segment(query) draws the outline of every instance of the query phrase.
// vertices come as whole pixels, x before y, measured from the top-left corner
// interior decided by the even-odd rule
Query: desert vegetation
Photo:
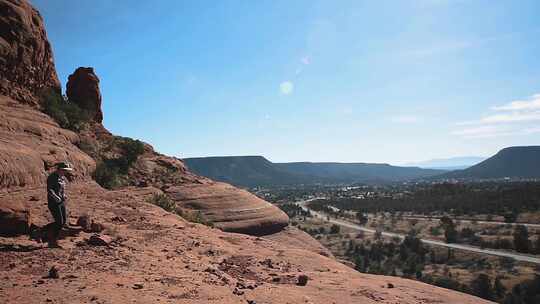
[[[47,90],[42,95],[42,103],[44,108],[43,111],[56,121],[62,128],[69,129],[75,131],[79,131],[89,122],[90,118],[89,114],[83,109],[82,109],[76,104],[72,102],[66,97],[53,90]]]
[[[535,223],[538,216],[536,206],[539,202],[538,184],[533,182],[505,183],[438,184],[340,187],[314,187],[309,190],[302,188],[296,192],[292,189],[259,190],[259,195],[272,198],[292,219],[292,223],[317,239],[338,257],[360,272],[404,277],[463,292],[501,303],[537,303],[540,290],[536,287],[540,280],[538,276],[539,267],[532,263],[426,244],[420,239],[430,239],[439,241],[507,251],[517,254],[540,254],[540,230],[535,226],[520,225],[514,222],[520,219]],[[340,227],[326,221],[334,218],[355,223],[375,232],[366,232]],[[324,214],[324,218],[314,217],[310,212],[290,202],[307,200],[310,209]],[[393,232],[406,236],[402,238],[384,236],[382,232]],[[457,202],[472,194],[477,200],[468,199],[466,205]],[[415,202],[415,198],[420,198],[420,203]]]
[[[442,183],[433,185],[429,184],[393,189],[383,195],[359,197],[332,197],[331,201],[325,200],[318,201],[312,203],[313,208],[328,206],[333,206],[339,209],[373,213],[380,212],[410,212],[427,215],[439,213],[444,210],[455,216],[486,214],[503,217],[508,222],[514,222],[520,213],[540,210],[540,182],[516,182],[514,183],[481,183],[459,184]]]
[[[404,239],[385,237],[377,233],[373,234],[356,231],[342,227],[336,232],[332,225],[314,217],[298,217],[293,220],[296,226],[312,235],[333,252],[338,258],[348,261],[352,267],[361,272],[403,277],[422,281],[426,283],[467,293],[501,303],[512,303],[529,304],[536,303],[540,290],[537,285],[540,281],[537,267],[532,264],[517,262],[509,258],[498,258],[427,245],[423,244],[415,230],[411,230]]]
[[[127,137],[121,137],[117,136],[100,152],[101,156],[99,159],[96,169],[93,176],[97,183],[103,187],[109,189],[113,189],[126,183],[126,175],[128,174],[129,170],[136,161],[140,155],[144,153],[144,145],[141,141],[132,139]]]

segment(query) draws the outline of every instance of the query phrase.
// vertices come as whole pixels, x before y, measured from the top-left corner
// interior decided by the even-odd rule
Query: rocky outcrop
[[[29,106],[21,104],[8,97],[0,96],[0,192],[12,190],[19,187],[36,187],[44,184],[48,173],[55,163],[62,161],[69,161],[75,168],[74,176],[75,180],[89,179],[95,167],[95,161],[76,146],[79,141],[79,136],[74,132],[60,128],[51,118]]]
[[[7,95],[20,102],[37,105],[40,96],[45,89],[52,89],[60,93],[60,84],[55,69],[51,47],[48,41],[40,13],[25,1],[9,0],[0,0],[0,95]]]
[[[287,246],[293,248],[303,249],[312,252],[328,257],[334,257],[332,253],[319,242],[307,233],[289,224],[285,229],[277,233],[266,235],[265,238]]]
[[[55,69],[51,47],[48,41],[41,16],[27,1],[0,0],[0,192],[9,191],[17,187],[30,187],[44,184],[48,169],[58,161],[71,161],[77,170],[77,177],[88,178],[96,163],[87,155],[78,149],[75,144],[80,141],[77,134],[61,128],[49,117],[36,109],[42,94],[50,89],[60,93],[60,84]]]
[[[167,188],[166,191],[177,203],[182,208],[192,209],[197,210],[202,213],[203,218],[210,222],[215,226],[225,231],[244,233],[252,235],[265,235],[275,233],[281,230],[288,225],[288,217],[285,213],[275,206],[244,190],[241,190],[225,183],[209,181],[209,182],[178,185]]]
[[[5,198],[0,200],[0,236],[12,236],[17,235],[24,234],[28,233],[31,223],[31,219],[30,210],[20,201]]]
[[[101,108],[101,104],[102,100],[99,88],[99,80],[92,67],[80,67],[75,70],[75,72],[69,76],[66,88],[66,94],[69,100],[77,104],[81,108],[85,110],[89,113],[92,120],[96,122],[101,123],[103,119],[103,114]]]

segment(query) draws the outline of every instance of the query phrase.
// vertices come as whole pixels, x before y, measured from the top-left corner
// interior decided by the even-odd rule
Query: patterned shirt
[[[61,176],[56,172],[50,174],[47,180],[47,196],[49,204],[56,204],[65,203],[66,200],[65,189],[67,183],[67,179],[63,176]]]

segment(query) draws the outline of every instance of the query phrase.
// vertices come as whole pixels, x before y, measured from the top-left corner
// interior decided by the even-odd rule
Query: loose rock
[[[108,246],[112,242],[112,238],[106,235],[94,234],[88,239],[87,243],[90,245],[95,246]]]
[[[84,231],[90,231],[91,225],[91,221],[89,216],[87,215],[81,215],[77,220],[77,225],[81,227]]]
[[[47,278],[56,279],[60,278],[59,277],[59,272],[57,268],[55,267],[57,266],[53,266],[49,271]]]
[[[309,277],[307,275],[303,274],[299,275],[298,278],[297,285],[300,286],[306,286],[309,279]]]
[[[102,232],[105,228],[105,226],[103,224],[92,221],[91,225],[90,226],[90,232],[94,232],[97,233]]]
[[[135,283],[137,284],[134,284],[132,288],[136,290],[143,289],[144,285],[139,283]]]
[[[31,222],[31,214],[29,209],[27,209],[23,203],[19,201],[7,200],[0,200],[0,235],[5,236],[13,236],[28,233]]]

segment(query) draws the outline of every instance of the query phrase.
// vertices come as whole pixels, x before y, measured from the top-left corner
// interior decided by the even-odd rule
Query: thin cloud
[[[305,56],[301,58],[301,60],[302,64],[307,65],[309,65],[311,62],[311,60],[309,56]]]
[[[502,106],[495,106],[491,108],[492,110],[499,111],[512,111],[535,110],[540,110],[540,94],[535,94],[528,100],[523,101],[521,100],[513,101],[509,103]]]
[[[418,49],[412,50],[404,53],[405,56],[422,57],[431,56],[437,54],[451,52],[460,51],[472,47],[474,43],[466,41],[460,42],[454,42],[437,45]]]
[[[393,117],[392,116],[391,121],[395,123],[406,124],[412,124],[420,122],[420,118],[416,116],[409,115],[405,115],[403,116],[399,116]]]
[[[540,111],[538,112],[532,113],[514,112],[516,113],[501,114],[493,115],[481,118],[479,123],[484,124],[504,123],[521,122],[525,122],[540,121]]]
[[[501,106],[494,106],[490,108],[491,111],[496,112],[480,118],[474,121],[460,122],[455,125],[466,126],[466,128],[452,132],[453,135],[461,136],[465,138],[486,138],[508,136],[513,136],[528,135],[540,133],[540,128],[535,126],[540,119],[540,94],[536,94],[525,100],[518,100],[510,102]]]
[[[452,135],[456,135],[468,139],[475,139],[490,138],[512,136],[517,136],[530,135],[540,133],[540,128],[534,128],[536,127],[522,129],[518,128],[509,128],[505,126],[479,126],[481,127],[470,128],[462,130],[452,132]]]
[[[403,52],[402,55],[409,57],[415,57],[422,58],[446,53],[459,52],[464,50],[481,46],[494,42],[506,39],[522,34],[518,32],[502,34],[496,36],[486,37],[480,37],[476,39],[467,40],[447,41],[436,44],[421,47],[407,51]]]
[[[464,138],[472,139],[479,138],[491,138],[495,137],[508,136],[513,134],[513,132],[504,127],[496,126],[481,126],[477,127],[469,128],[451,132],[453,133],[450,134],[460,136]]]

